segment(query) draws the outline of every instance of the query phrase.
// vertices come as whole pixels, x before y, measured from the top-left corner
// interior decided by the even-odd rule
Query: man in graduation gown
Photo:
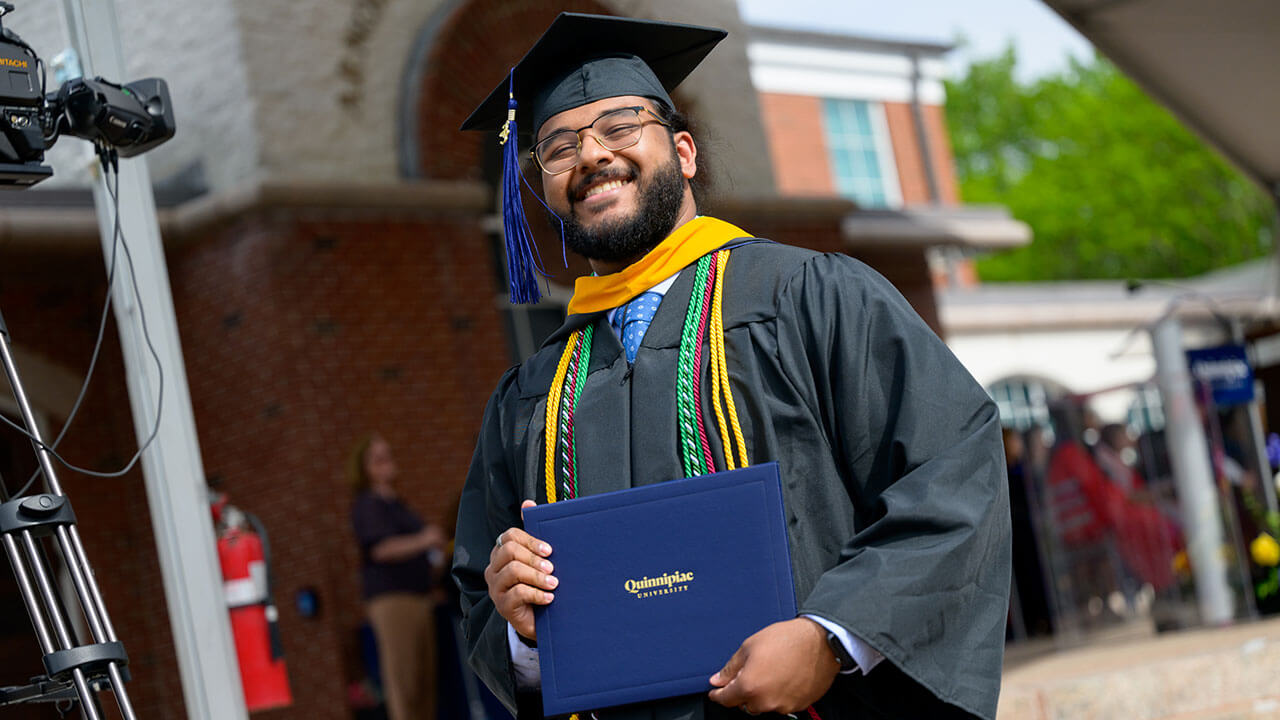
[[[998,413],[988,397],[887,280],[845,255],[822,254],[761,240],[716,219],[698,216],[689,181],[697,171],[697,147],[667,94],[724,35],[722,30],[569,14],[561,16],[463,127],[496,131],[508,121],[508,92],[519,107],[511,115],[532,138],[546,203],[565,223],[566,242],[590,260],[597,276],[579,279],[566,322],[531,358],[504,374],[488,404],[460,506],[453,573],[460,586],[471,665],[496,694],[523,717],[541,714],[533,607],[553,602],[556,585],[551,547],[521,530],[521,507],[548,501],[546,472],[559,473],[556,457],[547,465],[548,403],[571,402],[577,496],[606,492],[688,476],[678,426],[677,376],[690,303],[703,303],[704,289],[695,261],[728,247],[722,280],[723,342],[732,397],[750,461],[780,463],[798,616],[753,634],[711,679],[709,693],[601,710],[598,718],[721,718],[766,712],[815,713],[823,719],[994,717],[999,686],[1010,574],[1009,513]],[[631,300],[648,292],[644,303],[658,306],[647,329],[630,327]],[[718,471],[735,451],[710,430],[703,441]],[[717,420],[705,393],[697,409],[711,429]],[[580,383],[563,382],[568,364],[581,362]],[[695,373],[704,380],[712,373],[705,354]]]

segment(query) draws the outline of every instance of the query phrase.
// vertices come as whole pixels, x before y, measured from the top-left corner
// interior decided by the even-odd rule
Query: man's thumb
[[[740,647],[721,670],[712,676],[710,680],[711,684],[717,687],[723,687],[734,680],[741,670],[745,661],[746,653],[744,648]]]

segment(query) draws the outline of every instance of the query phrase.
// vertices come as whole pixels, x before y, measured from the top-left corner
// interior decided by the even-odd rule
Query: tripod
[[[114,631],[82,546],[69,498],[60,490],[50,453],[43,442],[13,358],[8,328],[0,315],[0,358],[46,481],[47,493],[7,497],[7,491],[0,485],[0,541],[11,564],[43,654],[46,676],[38,677],[25,686],[0,687],[0,707],[23,702],[78,700],[86,720],[101,720],[103,716],[97,693],[110,688],[124,720],[137,720],[125,688],[127,656]],[[68,620],[64,604],[54,587],[42,543],[48,541],[56,546],[72,579],[78,602],[94,642],[81,644]]]

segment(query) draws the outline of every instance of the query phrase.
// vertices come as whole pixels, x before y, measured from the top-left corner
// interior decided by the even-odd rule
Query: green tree
[[[984,281],[1151,277],[1185,277],[1261,256],[1271,251],[1276,208],[1266,195],[1101,57],[1087,63],[1075,61],[1063,72],[1026,85],[1015,80],[1016,56],[1011,46],[1002,55],[971,65],[965,77],[947,84],[947,118],[964,202],[1002,204],[1032,228],[1035,240],[1025,247],[980,258],[977,270]]]

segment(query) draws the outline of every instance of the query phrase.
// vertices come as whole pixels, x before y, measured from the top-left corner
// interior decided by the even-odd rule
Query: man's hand
[[[827,629],[807,618],[798,618],[770,625],[746,639],[724,667],[709,679],[715,689],[709,692],[710,700],[727,707],[737,707],[751,714],[767,712],[794,713],[803,710],[823,696],[830,687],[839,671],[839,663],[826,642]]]
[[[510,623],[517,633],[526,638],[536,640],[533,605],[548,605],[553,599],[552,591],[558,584],[558,580],[550,574],[553,570],[552,564],[545,558],[551,554],[551,547],[518,528],[508,528],[499,535],[484,573],[490,597],[500,615]],[[536,504],[527,499],[521,506],[521,510]]]

